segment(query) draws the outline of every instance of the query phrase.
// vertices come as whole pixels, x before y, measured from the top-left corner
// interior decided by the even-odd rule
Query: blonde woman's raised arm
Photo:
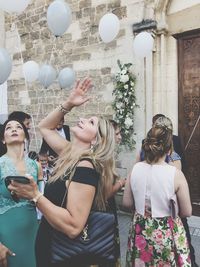
[[[38,126],[43,137],[50,147],[59,155],[65,147],[67,143],[69,143],[66,139],[62,138],[55,130],[58,124],[66,113],[70,112],[73,107],[79,106],[83,104],[91,98],[87,96],[86,95],[88,91],[91,86],[91,80],[87,78],[82,81],[82,82],[78,81],[75,86],[71,91],[69,97],[53,111],[46,116],[39,124]]]

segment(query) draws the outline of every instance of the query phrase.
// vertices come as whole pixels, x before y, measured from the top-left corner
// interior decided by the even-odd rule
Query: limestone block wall
[[[66,33],[61,37],[56,39],[51,33],[47,26],[46,11],[52,0],[34,0],[22,14],[17,16],[12,16],[5,14],[4,39],[0,38],[0,42],[8,49],[13,59],[13,70],[8,82],[8,104],[9,112],[18,109],[30,113],[33,117],[33,137],[32,148],[38,150],[41,138],[37,130],[37,125],[40,120],[62,101],[68,94],[68,90],[60,90],[57,81],[46,90],[37,82],[29,84],[25,83],[22,71],[22,63],[30,60],[34,60],[41,65],[45,63],[52,64],[58,71],[64,67],[71,67],[75,70],[77,78],[88,76],[92,78],[94,86],[91,92],[93,100],[85,106],[73,111],[65,121],[71,125],[80,116],[89,116],[95,114],[100,114],[111,118],[113,114],[111,104],[113,99],[112,92],[114,85],[114,75],[118,71],[117,60],[120,59],[122,63],[133,62],[133,70],[137,77],[137,98],[140,108],[136,110],[134,119],[136,150],[129,153],[126,151],[121,154],[122,165],[130,168],[135,156],[135,151],[139,149],[143,138],[151,125],[151,117],[156,113],[163,112],[171,118],[176,132],[178,125],[178,100],[177,59],[176,42],[172,35],[177,32],[194,29],[199,23],[199,16],[193,16],[182,23],[184,17],[195,10],[197,14],[198,0],[118,0],[66,0],[72,9],[73,15],[72,23]],[[133,51],[133,36],[132,25],[145,19],[155,19],[158,23],[158,28],[155,34],[155,45],[153,53],[145,61],[137,58]],[[108,44],[102,42],[98,33],[98,25],[101,17],[108,12],[114,12],[120,19],[120,31],[116,39]],[[2,23],[3,15],[0,13],[0,26]]]
[[[92,90],[92,102],[86,106],[73,111],[69,118],[65,121],[71,125],[76,120],[79,115],[84,116],[88,116],[92,114],[101,114],[111,118],[113,114],[111,103],[113,99],[112,92],[114,85],[114,74],[118,71],[117,60],[120,59],[122,63],[133,62],[133,71],[138,76],[137,85],[137,98],[141,109],[136,111],[135,122],[136,137],[140,147],[140,141],[143,137],[144,133],[142,121],[144,121],[144,101],[143,78],[143,65],[139,59],[135,58],[133,51],[133,41],[132,24],[142,20],[143,19],[145,6],[144,1],[126,0],[114,0],[110,1],[102,0],[67,0],[73,12],[73,18],[72,23],[66,33],[61,37],[56,39],[51,33],[47,26],[46,12],[49,4],[53,1],[36,0],[20,15],[16,16],[5,15],[5,33],[6,31],[5,45],[12,56],[13,60],[13,70],[8,82],[8,91],[9,97],[8,102],[9,112],[16,110],[22,110],[31,114],[33,118],[34,129],[32,135],[32,148],[38,150],[40,143],[40,136],[37,130],[37,124],[42,118],[61,102],[63,98],[67,96],[68,90],[60,90],[57,81],[46,90],[37,82],[26,85],[22,71],[22,63],[32,59],[41,65],[45,63],[52,64],[58,71],[66,66],[71,67],[75,70],[77,78],[82,78],[89,75],[92,78],[94,86]],[[113,12],[120,18],[120,31],[116,39],[108,44],[103,43],[100,38],[98,32],[98,26],[100,18],[108,12]],[[129,154],[133,158],[134,152]],[[149,7],[149,13],[153,12]]]

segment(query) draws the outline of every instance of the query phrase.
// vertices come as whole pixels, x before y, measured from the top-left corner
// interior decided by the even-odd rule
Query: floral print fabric
[[[127,254],[126,259],[126,267],[190,267],[191,265],[189,254],[189,249],[185,231],[180,218],[172,219],[171,217],[157,218],[152,218],[151,216],[147,216],[143,217],[142,215],[136,213],[133,218],[130,228],[128,242]]]

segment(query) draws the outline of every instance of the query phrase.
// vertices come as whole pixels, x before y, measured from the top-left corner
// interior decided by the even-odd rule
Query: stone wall
[[[137,77],[137,101],[140,107],[136,111],[134,121],[136,146],[136,150],[129,153],[125,150],[120,156],[122,165],[129,170],[134,159],[135,153],[141,146],[141,141],[150,127],[152,115],[156,113],[164,113],[172,119],[176,133],[178,126],[178,94],[176,41],[171,34],[176,32],[176,18],[180,21],[184,21],[181,31],[189,29],[193,29],[197,23],[192,14],[190,15],[193,20],[184,20],[184,15],[188,9],[197,11],[197,0],[183,0],[180,5],[180,0],[76,0],[66,0],[72,9],[73,15],[72,23],[67,31],[62,37],[55,39],[47,27],[46,14],[47,8],[52,1],[48,0],[34,0],[24,13],[18,16],[5,15],[5,30],[6,34],[5,45],[13,58],[13,70],[8,82],[9,103],[9,112],[18,109],[32,114],[34,126],[32,148],[39,150],[40,136],[37,130],[37,123],[67,96],[68,91],[59,89],[57,81],[46,90],[37,82],[30,84],[25,84],[22,72],[22,63],[30,60],[34,60],[41,65],[45,63],[50,63],[58,70],[68,66],[75,70],[77,78],[88,76],[92,78],[94,86],[92,90],[92,101],[84,107],[74,110],[66,121],[70,126],[80,116],[88,116],[92,114],[100,114],[111,118],[113,114],[111,106],[114,83],[114,75],[118,71],[117,60],[120,59],[122,63],[133,62],[133,70]],[[144,61],[135,56],[133,50],[133,42],[134,36],[132,28],[133,24],[149,19],[157,21],[157,30],[153,33],[155,37],[155,45],[153,53]],[[120,19],[120,31],[116,39],[108,44],[102,42],[98,33],[98,26],[100,18],[108,12],[114,12]]]
[[[73,111],[69,119],[69,124],[73,123],[79,115],[84,116],[88,116],[92,114],[101,114],[112,118],[113,112],[111,106],[114,75],[118,71],[117,58],[123,63],[133,62],[134,66],[134,71],[138,78],[138,86],[143,85],[139,79],[140,67],[134,59],[133,49],[132,45],[133,41],[132,24],[142,19],[144,6],[143,1],[122,1],[118,0],[108,1],[75,0],[67,1],[71,8],[73,13],[73,21],[66,33],[61,37],[56,39],[51,33],[47,27],[46,12],[48,6],[51,1],[36,0],[20,16],[14,16],[6,15],[5,19],[6,39],[6,46],[13,58],[14,67],[9,80],[8,88],[9,98],[8,102],[9,106],[9,112],[17,109],[30,113],[33,117],[34,126],[37,126],[40,119],[57,106],[68,93],[66,90],[60,90],[56,82],[47,89],[45,89],[37,82],[30,84],[25,84],[22,72],[22,63],[32,59],[41,65],[45,63],[50,63],[58,70],[66,66],[72,67],[75,70],[77,78],[82,78],[89,75],[92,78],[94,86],[92,90],[92,102],[86,106]],[[102,43],[98,33],[98,26],[100,18],[107,12],[113,11],[120,19],[120,31],[117,38],[109,44]],[[32,147],[38,149],[40,142],[40,137],[36,127],[33,133],[33,140],[38,139],[32,142]],[[140,96],[143,92],[142,88],[138,88],[138,98],[143,102]],[[137,118],[136,120],[136,131],[137,133]]]

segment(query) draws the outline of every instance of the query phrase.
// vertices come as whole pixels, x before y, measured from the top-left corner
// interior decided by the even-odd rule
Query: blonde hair
[[[173,145],[172,124],[170,119],[166,117],[159,117],[155,122],[153,126],[147,134],[147,136],[144,141],[142,148],[144,150],[145,156],[145,160],[150,164],[154,162],[154,163],[158,162],[159,159],[172,150],[173,146]]]
[[[100,210],[105,210],[106,206],[106,200],[109,193],[112,187],[115,167],[114,160],[115,138],[115,132],[113,127],[111,123],[107,120],[101,117],[100,116],[98,124],[97,139],[96,143],[92,149],[88,149],[83,151],[75,151],[70,143],[66,147],[56,162],[56,164],[53,175],[49,180],[50,183],[54,182],[60,178],[64,179],[65,176],[73,177],[75,167],[79,161],[83,158],[90,158],[93,162],[95,168],[100,175],[100,177],[94,202],[94,205]]]

